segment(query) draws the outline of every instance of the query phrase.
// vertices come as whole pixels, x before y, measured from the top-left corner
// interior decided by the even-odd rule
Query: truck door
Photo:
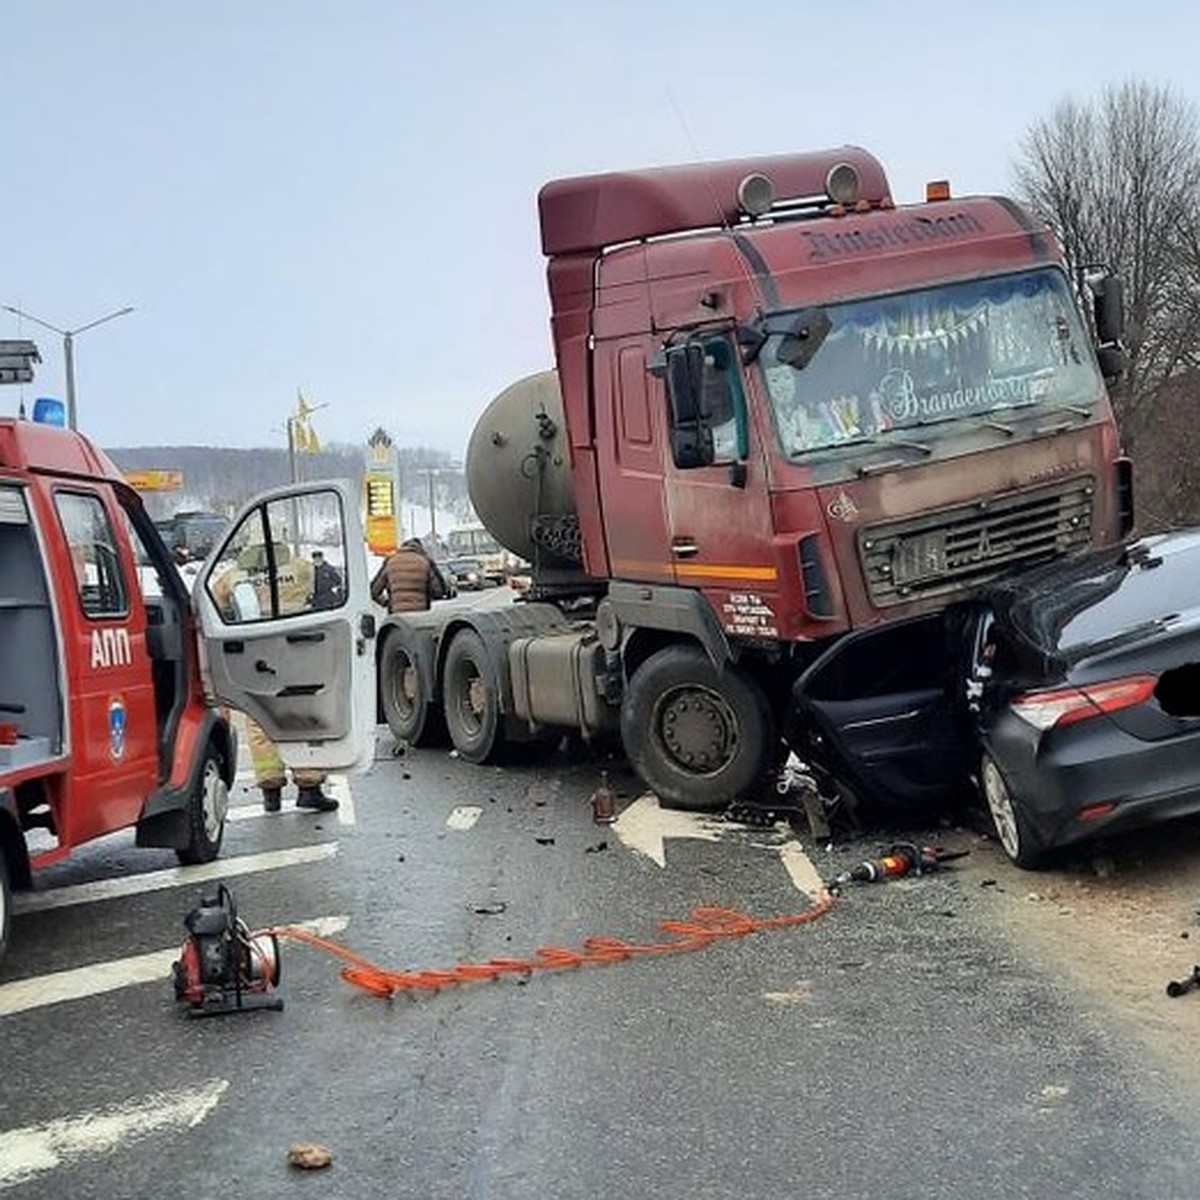
[[[669,451],[665,479],[671,555],[675,578],[680,585],[702,588],[714,600],[721,621],[730,632],[769,638],[779,638],[778,594],[781,583],[775,548],[764,456],[750,418],[737,349],[728,334],[711,334],[668,349],[664,369],[669,415]]]
[[[275,742],[288,766],[329,770],[362,770],[373,760],[375,721],[375,619],[370,599],[365,540],[358,515],[358,502],[341,482],[327,481],[271,491],[253,499],[232,522],[229,532],[206,561],[195,584],[194,599],[203,635],[205,679],[213,697],[255,719]]]

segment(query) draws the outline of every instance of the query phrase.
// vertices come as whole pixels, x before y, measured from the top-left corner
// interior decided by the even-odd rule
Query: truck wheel
[[[185,864],[207,863],[215,859],[220,851],[228,805],[228,790],[222,775],[222,757],[211,744],[206,748],[203,764],[197,784],[188,802],[188,815],[190,834],[187,845],[175,851],[179,861]]]
[[[1022,808],[1021,802],[1014,797],[1000,769],[991,756],[985,753],[980,763],[980,782],[997,836],[1006,854],[1019,868],[1034,869],[1044,864],[1047,857],[1047,850],[1042,840],[1033,829]]]
[[[0,848],[0,961],[4,956],[7,949],[9,937],[12,900],[10,879],[7,858],[2,848]]]
[[[382,653],[379,669],[380,696],[385,720],[394,738],[415,747],[439,744],[443,740],[445,730],[441,712],[427,692],[420,673],[412,640],[404,630],[396,630],[389,636]]]
[[[621,733],[627,756],[645,783],[670,807],[696,811],[719,810],[751,790],[763,772],[772,723],[766,700],[756,684],[730,667],[719,672],[701,648],[677,645],[656,652],[637,669],[630,681],[621,713]]]
[[[472,763],[494,761],[502,750],[504,739],[499,700],[499,689],[492,663],[482,639],[473,629],[463,629],[453,638],[444,663],[442,692],[445,719],[451,740],[461,757]]]

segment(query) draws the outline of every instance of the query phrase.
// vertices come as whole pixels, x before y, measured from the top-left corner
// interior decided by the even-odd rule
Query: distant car
[[[452,579],[454,586],[460,591],[482,590],[487,582],[482,564],[478,559],[449,559],[443,566],[444,572],[448,572]]]
[[[978,787],[1006,854],[1021,867],[1037,867],[1056,849],[1150,823],[1200,812],[1200,530],[1163,535],[1045,565],[992,586],[978,603],[953,610],[948,619],[928,617],[850,636],[814,664],[797,687],[798,718],[813,754],[846,783],[848,797],[893,810],[959,803]],[[863,697],[854,690],[865,679],[875,683]]]

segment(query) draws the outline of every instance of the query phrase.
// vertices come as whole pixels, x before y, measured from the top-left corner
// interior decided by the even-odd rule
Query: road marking
[[[795,887],[810,898],[814,903],[818,902],[827,889],[819,873],[799,842],[792,840],[788,840],[778,847],[781,859]]]
[[[179,958],[180,948],[175,947],[15,981],[0,986],[0,1017],[151,982],[162,983],[170,978],[172,964]],[[326,938],[343,932],[349,924],[348,916],[332,916],[289,924]]]
[[[625,808],[611,828],[626,847],[651,859],[661,867],[666,865],[664,842],[668,838],[690,838],[716,842],[720,837],[722,831],[743,830],[747,827],[727,822],[719,822],[699,814],[661,808],[657,796],[648,792]]]
[[[470,830],[476,823],[482,814],[483,810],[481,806],[472,806],[468,805],[455,807],[449,815],[446,824],[448,828],[460,831]]]
[[[165,1129],[195,1128],[212,1112],[229,1085],[228,1081],[215,1078],[178,1092],[153,1094],[107,1108],[0,1133],[0,1188],[26,1182],[38,1175],[84,1158],[99,1156],[116,1150],[123,1144]]]
[[[337,813],[339,823],[343,826],[354,826],[356,822],[356,814],[351,790],[348,778],[344,775],[329,775],[328,780],[328,789],[333,798],[338,800],[339,806]]]
[[[336,841],[316,845],[236,857],[194,866],[186,866],[62,887],[44,892],[22,893],[14,897],[13,912],[18,915],[184,886],[320,861],[335,856],[338,850]]]
[[[661,867],[666,865],[665,842],[667,838],[689,838],[715,842],[726,834],[753,832],[760,835],[771,832],[728,821],[719,821],[701,814],[661,808],[657,797],[650,792],[638,798],[622,812],[611,828],[626,847],[651,859]],[[775,841],[758,843],[766,848],[777,849],[783,864],[794,886],[816,903],[825,890],[819,874],[799,842],[791,838],[787,825],[779,824],[774,831]]]

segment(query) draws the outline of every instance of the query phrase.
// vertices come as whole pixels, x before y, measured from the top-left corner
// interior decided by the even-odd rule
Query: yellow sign
[[[395,483],[391,475],[377,472],[368,472],[364,478],[364,489],[366,500],[366,534],[368,547],[373,554],[386,555],[392,553],[398,546],[398,531],[395,508]]]
[[[183,474],[177,471],[152,469],[148,470],[126,472],[125,477],[127,483],[136,490],[140,492],[175,491],[181,490],[183,486]]]

